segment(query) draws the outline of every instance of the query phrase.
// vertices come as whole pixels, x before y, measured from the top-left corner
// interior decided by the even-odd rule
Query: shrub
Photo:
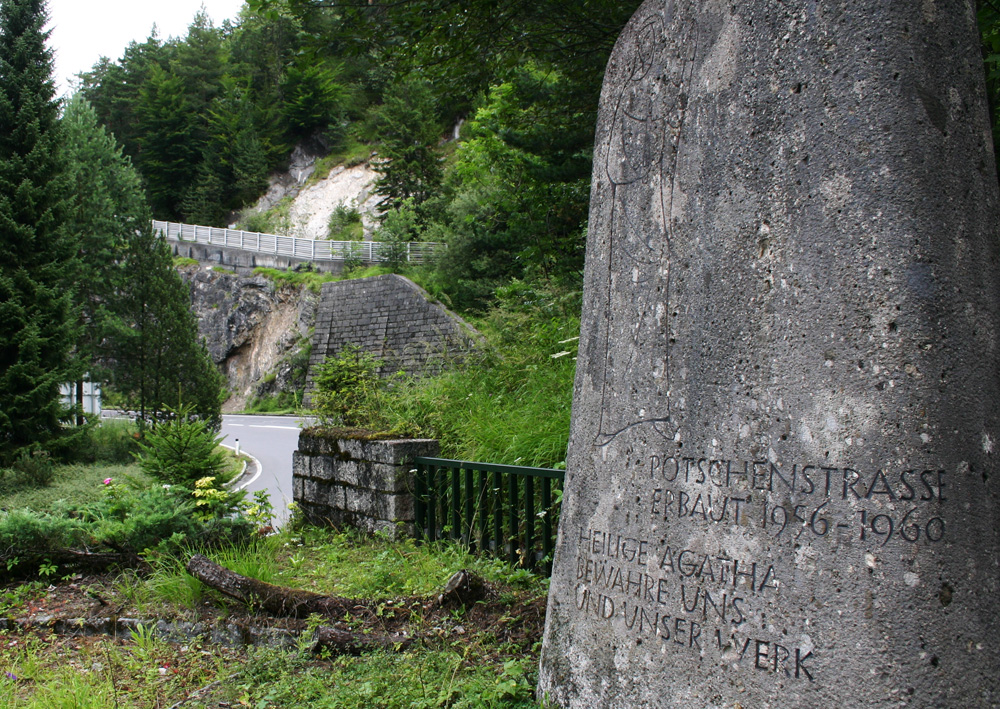
[[[5,568],[7,572],[28,568],[35,568],[44,560],[54,556],[57,551],[71,547],[82,545],[82,541],[87,537],[85,525],[78,519],[23,510],[16,510],[0,515],[0,573]]]
[[[380,226],[376,233],[376,239],[379,243],[380,247],[378,252],[384,264],[394,272],[398,272],[407,265],[407,243],[420,240],[421,227],[418,212],[413,199],[411,198],[402,201],[398,207],[385,213]]]
[[[277,232],[279,227],[278,220],[273,212],[254,212],[249,214],[245,214],[241,219],[238,226],[242,231],[273,234]]]
[[[315,409],[326,426],[371,427],[371,421],[367,414],[381,386],[379,371],[383,362],[353,343],[349,343],[335,356],[329,356],[317,367],[314,378],[316,388],[312,398]]]
[[[68,462],[87,463],[126,464],[134,463],[135,455],[139,450],[137,444],[138,429],[134,423],[126,419],[109,419],[91,423],[84,427],[78,427],[79,435],[73,436],[72,445],[58,445],[53,452],[58,458]]]
[[[352,244],[345,250],[343,271],[345,275],[352,276],[354,272],[364,268],[365,264],[363,257],[363,247],[359,244]]]
[[[8,469],[0,469],[0,486],[5,492],[9,492],[30,487],[43,487],[50,484],[55,473],[55,465],[48,451],[38,449],[34,450],[21,450]]]
[[[332,212],[328,225],[328,236],[329,240],[350,241],[356,241],[361,240],[363,233],[362,217],[357,209],[341,203]]]
[[[122,483],[113,483],[108,486],[108,494],[101,502],[78,511],[80,515],[92,523],[91,531],[96,541],[115,549],[136,554],[163,545],[176,547],[183,542],[197,538],[200,526],[194,516],[195,505],[183,489],[174,489],[157,486],[141,489]]]
[[[165,484],[180,485],[193,489],[198,480],[211,476],[223,484],[230,481],[233,475],[228,471],[226,456],[218,449],[221,438],[216,436],[207,421],[194,417],[191,405],[181,405],[177,410],[167,409],[170,417],[153,427],[139,444],[141,452],[139,459],[140,467],[153,478]]]
[[[191,491],[179,486],[147,486],[125,479],[121,482],[107,482],[103,498],[88,505],[74,506],[58,503],[51,511],[37,512],[24,509],[0,514],[0,572],[36,572],[42,564],[71,563],[79,556],[78,552],[113,552],[123,555],[123,562],[154,550],[163,554],[174,554],[193,549],[203,550],[250,542],[261,525],[260,514],[234,514],[250,507],[239,503],[243,494],[232,495],[228,504],[215,509],[223,517],[210,517],[198,507]]]

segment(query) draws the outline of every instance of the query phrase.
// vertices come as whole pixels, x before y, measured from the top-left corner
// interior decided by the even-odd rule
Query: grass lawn
[[[90,465],[75,464],[56,466],[52,483],[48,486],[39,488],[21,488],[3,492],[0,496],[0,508],[7,509],[27,508],[38,511],[50,510],[54,503],[61,500],[83,504],[98,500],[104,493],[104,480],[110,478],[114,480],[130,478],[151,483],[136,464],[127,465],[113,464]]]

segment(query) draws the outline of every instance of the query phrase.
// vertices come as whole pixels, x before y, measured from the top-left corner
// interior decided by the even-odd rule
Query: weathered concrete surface
[[[169,241],[172,252],[175,256],[195,259],[203,264],[216,264],[233,269],[239,274],[250,276],[256,268],[273,268],[286,270],[307,265],[314,270],[326,273],[339,274],[343,272],[344,261],[315,261],[276,254],[262,253],[215,245],[191,242]]]
[[[998,192],[972,2],[774,4],[648,0],[626,28],[609,64],[598,125],[581,340],[564,502],[542,657],[539,692],[564,707],[1000,707],[998,487]]]

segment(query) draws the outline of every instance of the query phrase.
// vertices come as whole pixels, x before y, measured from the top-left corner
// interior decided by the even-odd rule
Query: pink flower
[[[112,483],[113,479],[109,477],[109,478],[104,479],[103,483],[104,485],[108,485]]]

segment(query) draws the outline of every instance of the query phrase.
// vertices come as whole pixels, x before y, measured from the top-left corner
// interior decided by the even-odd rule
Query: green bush
[[[375,239],[379,244],[379,254],[382,259],[382,263],[393,272],[398,272],[407,266],[407,246],[409,242],[419,241],[421,232],[420,220],[417,208],[413,199],[409,198],[402,201],[397,208],[392,209],[384,214],[381,224],[376,233]]]
[[[52,557],[59,551],[68,548],[82,546],[88,536],[85,524],[80,520],[65,516],[34,512],[29,510],[14,510],[0,515],[0,575],[4,572],[22,571],[26,568],[33,570],[43,561]]]
[[[72,445],[59,445],[53,452],[59,458],[67,462],[84,463],[131,464],[139,450],[137,443],[138,429],[135,423],[126,419],[109,419],[94,422],[78,429],[79,433],[72,438]]]
[[[224,511],[224,516],[206,518],[190,491],[178,486],[147,486],[131,480],[113,481],[108,479],[104,496],[96,502],[76,506],[58,503],[49,511],[41,512],[22,509],[0,514],[0,573],[34,573],[44,565],[55,563],[72,564],[81,552],[97,553],[112,552],[122,555],[122,560],[134,559],[151,550],[169,554],[176,554],[189,549],[207,549],[247,542],[254,537],[260,521],[243,514],[231,514],[244,510],[230,505]]]
[[[243,216],[237,226],[243,231],[273,234],[277,232],[279,228],[279,221],[274,212],[253,212]]]
[[[409,379],[400,373],[387,378],[381,377],[379,371],[384,363],[352,342],[348,344],[335,356],[329,356],[315,369],[314,376],[315,389],[312,395],[313,408],[319,417],[320,425],[326,427],[348,427],[401,436],[417,436],[421,432],[404,417],[391,416],[389,407],[393,388],[406,386]]]
[[[379,370],[384,363],[353,343],[349,343],[335,356],[328,356],[316,369],[314,374],[315,390],[312,397],[315,410],[320,416],[323,424],[328,426],[371,427],[366,412],[380,387]]]
[[[363,236],[362,216],[356,208],[340,203],[333,211],[328,223],[328,239],[338,241],[360,241]]]
[[[7,493],[31,487],[44,487],[50,484],[55,474],[55,464],[48,451],[38,449],[34,450],[23,449],[7,469],[0,469],[0,491]]]
[[[195,504],[183,490],[165,488],[161,486],[139,489],[124,483],[112,483],[108,487],[108,494],[102,502],[78,511],[81,516],[92,523],[91,531],[95,539],[112,548],[136,554],[163,544],[174,547],[185,541],[197,538],[200,525],[194,516]]]
[[[215,434],[207,422],[194,416],[190,405],[183,405],[176,409],[168,409],[171,418],[159,423],[149,430],[139,444],[140,452],[139,463],[144,472],[164,484],[186,486],[193,489],[198,480],[209,477],[215,478],[221,485],[232,479],[225,455],[218,447],[222,439]]]
[[[351,244],[345,252],[344,258],[343,273],[346,278],[354,277],[354,273],[364,268],[365,264],[363,257],[363,247],[359,244]]]
[[[260,275],[272,281],[279,287],[307,288],[315,293],[319,293],[323,283],[339,280],[338,276],[328,273],[311,271],[285,271],[263,267],[258,267],[253,270],[255,275]]]
[[[275,414],[280,413],[289,413],[297,411],[301,408],[302,396],[298,391],[282,391],[275,394],[256,397],[249,402],[246,408],[247,413]]]

